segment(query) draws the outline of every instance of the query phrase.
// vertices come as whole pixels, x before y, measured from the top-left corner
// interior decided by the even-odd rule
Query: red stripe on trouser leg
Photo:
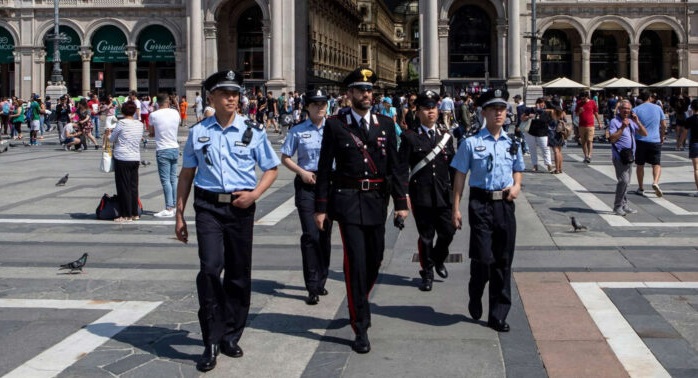
[[[345,283],[347,294],[347,299],[350,318],[350,324],[355,333],[358,332],[355,324],[356,316],[356,311],[354,306],[351,285],[350,268],[344,234],[343,227],[340,226],[339,228],[342,241],[344,256],[343,267],[344,269]]]

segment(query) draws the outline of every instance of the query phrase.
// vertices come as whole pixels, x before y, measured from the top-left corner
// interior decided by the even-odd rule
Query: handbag
[[[109,173],[114,171],[114,166],[111,148],[109,144],[107,144],[107,148],[106,149],[102,154],[102,158],[100,162],[100,171],[104,173]]]
[[[96,209],[95,213],[98,220],[113,220],[119,217],[119,206],[118,199],[117,195],[110,196],[106,193],[104,193]],[[143,212],[143,206],[139,197],[138,202],[138,216],[141,216]]]
[[[556,127],[556,132],[561,134],[564,140],[568,139],[570,135],[572,132],[572,127],[566,122],[562,120],[559,120]]]
[[[634,156],[632,148],[624,148],[619,151],[619,155],[622,163],[628,165],[626,164],[630,164],[634,162]]]

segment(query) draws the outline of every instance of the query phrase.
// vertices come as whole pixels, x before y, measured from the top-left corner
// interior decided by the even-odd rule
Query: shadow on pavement
[[[373,303],[371,306],[372,313],[402,320],[434,326],[448,326],[462,322],[478,324],[484,324],[484,322],[471,319],[462,314],[447,314],[436,312],[432,307],[426,306],[383,306]]]
[[[190,354],[179,351],[178,349],[191,349],[192,346],[201,347],[201,340],[189,338],[189,331],[171,329],[155,326],[129,326],[117,334],[111,337],[111,339],[129,345],[156,356],[187,363],[197,362],[200,354]],[[101,336],[108,337],[108,334],[99,331],[111,329],[116,325],[113,323],[91,324],[86,329],[92,333]]]

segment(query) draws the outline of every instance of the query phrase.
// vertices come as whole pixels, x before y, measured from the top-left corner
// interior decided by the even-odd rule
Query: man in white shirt
[[[200,122],[203,118],[203,109],[204,111],[203,104],[203,100],[199,92],[196,92],[195,103],[194,105],[196,118],[197,122]]]
[[[67,152],[71,147],[75,147],[75,151],[81,151],[83,150],[77,147],[81,144],[80,136],[81,132],[76,130],[73,123],[67,123],[63,129],[63,132],[61,136],[62,140],[63,140],[64,148]]]
[[[134,115],[134,119],[141,121],[141,103],[137,96],[137,94],[134,90],[129,93],[129,100],[134,102],[136,106],[136,114]]]
[[[174,217],[175,213],[175,202],[177,183],[178,179],[177,174],[177,163],[179,155],[179,145],[177,141],[177,135],[180,122],[180,115],[177,110],[170,108],[169,97],[167,94],[159,94],[157,98],[158,110],[151,113],[150,115],[149,136],[155,138],[156,152],[156,157],[158,168],[159,177],[163,188],[165,200],[165,209],[153,215],[166,218]]]

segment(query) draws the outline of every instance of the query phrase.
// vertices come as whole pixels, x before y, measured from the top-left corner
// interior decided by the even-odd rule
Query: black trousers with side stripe
[[[361,225],[338,223],[344,247],[344,271],[350,320],[351,326],[356,334],[366,333],[371,321],[369,298],[370,292],[377,279],[379,270],[383,259],[385,244],[385,224],[371,225]]]
[[[452,209],[449,207],[441,208],[435,207],[413,206],[413,213],[419,235],[418,244],[419,259],[421,268],[428,271],[432,270],[435,264],[443,264],[448,256],[449,252],[449,247],[454,237],[455,229],[452,223]],[[434,243],[435,236],[437,241]]]

